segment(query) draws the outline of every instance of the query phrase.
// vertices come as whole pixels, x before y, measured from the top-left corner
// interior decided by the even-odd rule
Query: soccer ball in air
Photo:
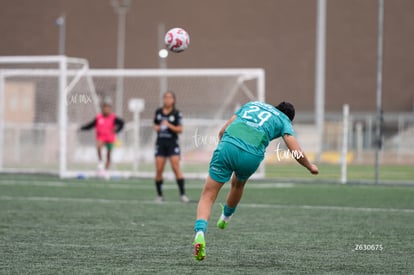
[[[190,41],[189,35],[184,29],[180,28],[172,28],[166,33],[165,38],[165,42],[166,46],[170,51],[178,53],[183,51],[187,49],[189,45]]]

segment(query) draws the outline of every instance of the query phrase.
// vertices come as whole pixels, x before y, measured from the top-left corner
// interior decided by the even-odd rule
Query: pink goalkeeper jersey
[[[111,115],[105,116],[101,113],[96,116],[96,136],[97,140],[100,140],[108,143],[112,143],[114,142],[116,138],[115,131],[115,119],[116,117],[114,113],[109,114]]]

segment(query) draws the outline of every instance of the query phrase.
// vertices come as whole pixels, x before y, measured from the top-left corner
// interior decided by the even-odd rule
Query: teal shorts
[[[241,149],[232,143],[228,142],[220,142],[217,148],[214,152],[210,163],[209,174],[212,179],[220,183],[224,183],[230,180],[233,171],[237,177],[241,181],[245,181],[256,171],[264,157],[253,154]]]

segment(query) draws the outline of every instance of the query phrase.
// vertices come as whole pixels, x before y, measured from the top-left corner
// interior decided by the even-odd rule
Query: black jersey
[[[163,113],[162,108],[158,108],[155,113],[154,122],[155,125],[160,125],[162,121],[166,120],[170,123],[176,126],[181,125],[182,125],[182,115],[180,111],[175,109],[170,112],[171,113],[165,114]],[[165,129],[162,125],[161,128],[157,135],[157,142],[161,140],[164,141],[177,141],[178,139],[178,135],[167,127],[165,127]]]

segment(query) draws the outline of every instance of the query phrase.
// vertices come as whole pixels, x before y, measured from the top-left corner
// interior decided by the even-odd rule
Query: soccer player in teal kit
[[[276,106],[260,102],[249,102],[240,108],[224,126],[219,133],[220,142],[214,152],[210,163],[209,174],[206,180],[197,209],[197,217],[194,228],[196,234],[194,241],[194,256],[196,260],[203,260],[206,255],[206,245],[204,235],[207,230],[208,221],[212,207],[223,184],[231,179],[231,188],[227,197],[226,203],[223,207],[221,215],[217,223],[218,229],[225,229],[243,194],[244,186],[248,179],[257,169],[264,158],[265,150],[271,140],[282,137],[288,148],[291,152],[295,152],[296,160],[313,174],[318,174],[318,167],[310,162],[302,151],[294,135],[292,124],[296,111],[291,103],[283,102]]]

